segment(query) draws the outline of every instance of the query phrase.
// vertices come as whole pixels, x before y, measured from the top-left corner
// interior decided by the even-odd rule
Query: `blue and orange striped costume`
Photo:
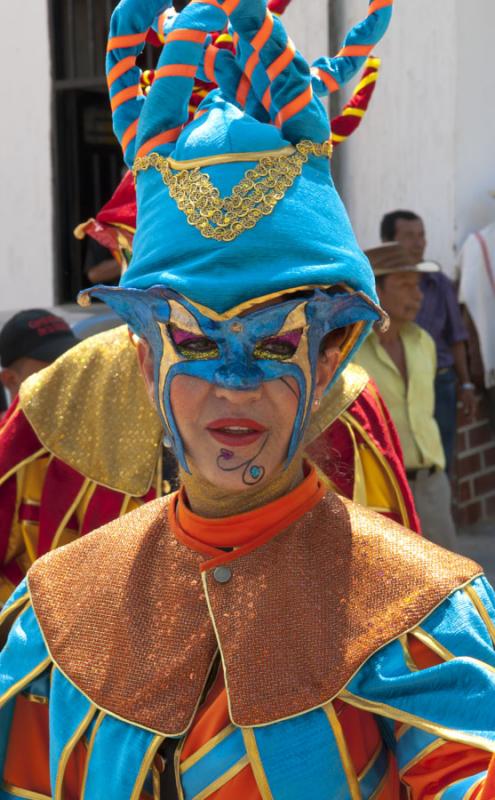
[[[252,511],[211,519],[192,513],[186,491],[152,502],[36,562],[1,614],[0,634],[6,643],[0,657],[0,755],[3,797],[108,800],[162,799],[333,800],[428,798],[489,800],[495,794],[492,755],[495,751],[495,599],[478,566],[327,490],[314,468],[307,464],[298,486]],[[114,123],[128,163],[137,175],[138,224],[132,261],[119,289],[95,288],[148,343],[156,360],[155,403],[185,473],[190,466],[166,386],[171,373],[188,375],[235,393],[290,375],[299,389],[291,442],[296,450],[311,419],[320,343],[327,334],[340,330],[339,368],[341,372],[373,321],[380,319],[371,270],[357,244],[324,160],[331,152],[329,122],[316,94],[354,74],[388,25],[392,0],[371,0],[368,17],[351,32],[337,58],[315,66],[313,74],[262,0],[195,0],[180,14],[167,38],[149,97],[142,96],[135,60],[163,1],[122,0],[113,15],[108,64]],[[266,357],[266,337],[284,326],[300,338],[285,359]],[[207,97],[188,126],[189,101],[196,75],[214,78],[220,89]],[[207,341],[203,358],[186,357],[173,343],[174,329]],[[237,54],[211,49],[209,30],[223,30],[227,17],[233,31]]]
[[[489,765],[495,749],[493,695],[495,688],[495,596],[475,565],[457,557],[430,580],[417,573],[407,596],[396,599],[396,628],[405,630],[369,657],[334,696],[321,700],[312,646],[303,648],[305,677],[315,679],[310,709],[293,715],[289,706],[279,722],[266,723],[263,705],[252,707],[252,726],[238,707],[235,653],[225,648],[222,670],[214,658],[217,645],[212,628],[204,640],[207,663],[213,654],[213,681],[185,735],[161,728],[154,717],[146,718],[147,703],[154,707],[152,689],[138,701],[137,689],[147,669],[139,665],[154,657],[146,644],[129,667],[138,671],[129,678],[136,688],[125,720],[114,698],[104,706],[81,681],[67,642],[51,640],[52,613],[42,594],[57,587],[65,603],[64,623],[70,638],[87,640],[87,625],[112,631],[104,606],[116,603],[115,616],[122,615],[129,600],[119,594],[128,570],[149,572],[143,588],[134,581],[134,596],[149,590],[151,603],[144,618],[140,610],[141,639],[148,641],[146,632],[161,637],[154,604],[166,589],[155,590],[156,572],[138,560],[139,542],[156,537],[155,527],[166,523],[161,499],[130,515],[107,530],[115,545],[103,560],[80,542],[54,554],[51,569],[42,559],[27,585],[23,583],[2,615],[3,632],[15,621],[0,664],[3,800],[18,798],[110,799],[175,797],[163,793],[165,775],[179,786],[177,797],[234,800],[316,798],[323,800],[400,800],[402,786],[412,800],[494,798],[495,781]],[[266,543],[230,562],[236,576],[242,577],[244,557],[250,572],[264,570],[267,561],[257,556],[263,548],[277,548],[273,531],[285,526],[294,536],[311,506],[316,514],[335,499],[323,496],[314,473],[291,496],[231,523],[237,538],[230,539],[245,551],[256,538]],[[213,566],[226,560],[218,551],[218,522],[194,517],[179,500],[173,528],[179,560],[199,564],[221,649],[223,642],[222,617],[226,610],[214,587]],[[378,516],[372,536],[375,556],[381,556],[381,579],[411,570],[411,554],[433,560],[438,549],[416,536],[392,529],[385,537]],[[113,570],[114,587],[107,599],[82,615],[69,610],[95,593],[94,579],[80,597],[80,582],[70,590],[70,565],[81,568],[83,558],[105,570],[109,557],[120,565],[128,558],[127,543],[139,531],[133,564]],[[301,702],[297,658],[285,640],[297,645],[296,627],[283,634],[284,679],[292,689],[290,703]],[[100,640],[99,676],[110,652],[112,661],[108,679],[122,668],[113,641]],[[266,672],[275,667],[265,646],[264,662],[253,677],[252,692],[265,695]],[[261,613],[260,603],[267,603],[257,579],[249,610],[244,600],[244,613]],[[306,566],[315,600],[323,573],[309,560]],[[265,578],[285,596],[287,584],[274,576],[282,565],[279,559]],[[170,663],[161,662],[163,681],[175,697],[181,686],[174,687]],[[390,533],[396,537],[397,547],[385,553],[383,543]],[[275,619],[265,634],[279,639],[276,626],[289,620]],[[426,605],[410,610],[418,594],[430,596]],[[354,608],[356,626],[362,622],[358,603]],[[450,580],[452,591],[438,604]],[[428,605],[438,606],[418,619]],[[240,606],[228,603],[233,616]],[[326,652],[324,638],[315,645]],[[100,679],[92,691],[101,692]],[[182,664],[182,645],[176,655]],[[263,534],[270,523],[272,536]],[[357,600],[347,593],[341,600]]]

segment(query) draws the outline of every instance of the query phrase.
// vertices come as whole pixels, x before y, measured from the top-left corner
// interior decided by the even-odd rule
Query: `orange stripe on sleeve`
[[[129,100],[134,98],[141,94],[141,89],[140,84],[136,84],[136,85],[128,87],[119,92],[111,98],[111,107],[113,113],[116,109]]]
[[[393,5],[393,0],[374,0],[370,5],[368,9],[368,16],[379,10],[383,8],[388,7]]]
[[[147,33],[140,33],[131,35],[113,37],[108,41],[107,48],[107,52],[117,49],[132,47],[136,46],[145,42]]]
[[[274,81],[277,76],[290,64],[294,57],[296,51],[294,43],[289,38],[285,51],[271,64],[267,70],[267,74],[271,82]]]
[[[217,0],[191,0],[191,5],[196,3],[200,3],[213,6],[214,7],[223,10],[225,10],[221,3],[217,2]]]
[[[213,45],[209,45],[206,50],[204,58],[204,71],[207,78],[210,82],[215,83],[215,74],[214,67],[217,55],[219,51],[218,48]]]
[[[176,29],[169,33],[166,38],[166,44],[176,41],[192,42],[199,44],[203,44],[207,37],[207,33],[202,31],[183,29]]]
[[[276,125],[280,126],[302,110],[310,103],[313,97],[313,92],[312,87],[310,84],[300,95],[281,109],[277,115],[276,120]]]
[[[269,86],[266,90],[262,98],[262,104],[265,109],[269,114],[270,112],[272,99],[271,96],[271,87]]]
[[[245,73],[243,73],[240,80],[236,95],[236,100],[240,105],[245,106],[251,85],[250,77]],[[249,63],[252,59],[255,59],[254,65],[258,63],[258,53],[253,53],[247,63],[246,68],[248,67]],[[253,72],[254,66],[252,70],[251,68],[251,73]]]
[[[150,139],[141,147],[137,153],[136,158],[142,157],[151,152],[154,148],[164,144],[175,142],[182,131],[183,126],[179,126],[173,129],[170,129]]]
[[[124,154],[130,142],[135,138],[137,131],[138,124],[138,120],[135,120],[127,129],[123,135],[121,144]]]
[[[222,7],[225,12],[227,15],[231,15],[235,10],[239,4],[240,0],[225,0]]]
[[[373,49],[374,45],[351,45],[343,48],[337,55],[337,57],[344,57],[349,56],[354,57],[367,56]]]
[[[338,82],[331,75],[320,69],[317,67],[315,71],[317,75],[327,87],[330,93],[340,90],[340,86]]]
[[[259,52],[269,39],[272,33],[274,21],[271,13],[268,9],[262,26],[253,38],[251,44],[254,49]]]
[[[244,73],[241,79],[236,96],[237,102],[244,106],[251,86],[251,77],[259,61],[259,55],[260,51],[269,39],[273,30],[273,17],[268,10],[266,16],[260,29],[250,42],[254,50],[248,59],[245,66]]]
[[[114,82],[120,77],[135,66],[136,58],[135,56],[128,56],[120,61],[108,72],[107,77],[107,83],[109,90]]]
[[[195,65],[176,64],[170,64],[172,65],[167,65],[155,71],[155,80],[167,77],[179,77],[194,78],[196,74],[197,68]]]

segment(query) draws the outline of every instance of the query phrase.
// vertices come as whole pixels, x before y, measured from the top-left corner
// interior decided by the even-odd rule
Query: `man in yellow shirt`
[[[416,263],[402,246],[395,242],[372,249],[367,252],[375,274],[380,301],[390,318],[390,328],[385,332],[372,332],[357,355],[356,361],[365,368],[377,384],[385,400],[398,431],[402,446],[407,475],[424,532],[436,543],[451,549],[456,547],[456,534],[451,512],[451,489],[445,470],[445,459],[438,426],[434,416],[434,383],[436,372],[436,348],[432,337],[414,322],[423,297],[419,285],[421,273],[439,270],[436,264],[430,263]]]

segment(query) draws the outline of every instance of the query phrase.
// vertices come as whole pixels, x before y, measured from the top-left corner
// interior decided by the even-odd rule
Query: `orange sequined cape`
[[[67,754],[58,771],[67,798],[79,798],[84,783],[86,799],[96,797],[108,780],[115,781],[123,797],[125,780],[134,786],[132,797],[158,797],[169,733],[178,735],[194,722],[189,736],[180,740],[174,763],[184,800],[212,797],[216,800],[285,798],[290,785],[321,800],[338,795],[348,786],[353,797],[399,800],[400,785],[409,787],[414,799],[433,786],[447,788],[459,781],[485,800],[493,787],[489,764],[495,746],[482,730],[489,703],[478,703],[486,681],[495,681],[489,667],[478,673],[474,686],[467,665],[458,677],[468,700],[460,715],[458,703],[441,704],[445,691],[453,692],[457,667],[445,645],[483,660],[493,659],[489,620],[495,608],[475,564],[442,550],[372,513],[328,493],[321,501],[321,485],[313,472],[291,497],[288,514],[297,517],[297,507],[307,512],[288,525],[276,505],[258,519],[271,527],[270,537],[255,525],[258,547],[225,554],[204,553],[183,542],[172,503],[160,499],[37,562],[29,576],[30,594],[21,586],[5,626],[21,611],[1,660],[0,699],[20,690],[9,738],[4,785],[13,789],[50,790],[45,764],[47,732],[46,703],[50,704],[52,720],[58,720],[59,708],[72,708],[71,720],[82,722],[76,733],[51,721],[51,746],[58,753],[59,737],[70,737],[59,751]],[[22,743],[28,741],[39,751],[38,772],[27,770]],[[204,699],[204,686],[219,647],[224,665]],[[215,579],[215,563],[232,570],[228,581]],[[398,689],[387,688],[386,674],[397,676]],[[237,519],[241,536],[253,515]],[[188,515],[179,519],[193,535]],[[474,617],[485,620],[485,635]],[[450,617],[463,623],[457,632]]]

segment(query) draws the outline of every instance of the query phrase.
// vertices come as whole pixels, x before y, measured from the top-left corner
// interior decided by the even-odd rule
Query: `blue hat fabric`
[[[335,59],[322,59],[312,70],[291,42],[278,18],[271,15],[264,0],[193,0],[172,22],[157,66],[154,83],[146,99],[140,92],[136,59],[156,18],[172,4],[151,0],[121,0],[112,17],[107,66],[115,129],[128,164],[136,173],[138,217],[132,261],[120,284],[123,288],[144,289],[159,285],[177,292],[219,313],[254,298],[294,288],[343,284],[376,300],[372,268],[356,242],[348,217],[332,181],[328,164],[330,129],[327,113],[317,95],[333,81],[342,84],[354,75],[389,24],[392,0],[372,0],[367,19],[352,30]],[[191,123],[187,124],[189,100],[196,76],[215,80],[219,88],[208,95]],[[224,29],[228,24],[236,39],[236,54],[211,46],[208,33]]]

